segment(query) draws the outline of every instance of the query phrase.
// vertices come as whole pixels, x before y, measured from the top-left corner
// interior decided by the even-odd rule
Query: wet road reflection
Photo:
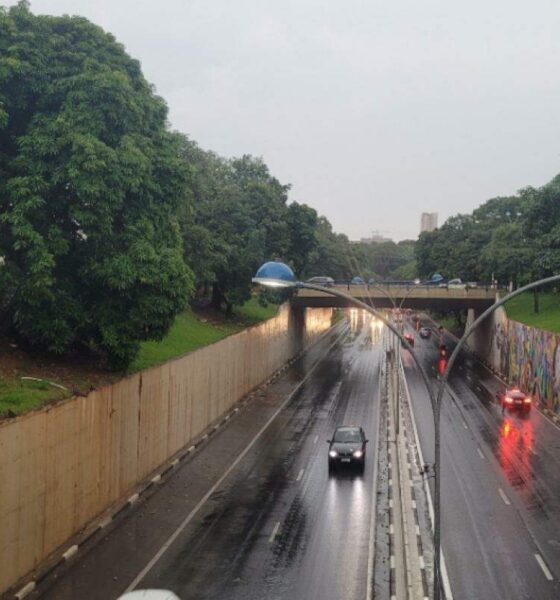
[[[373,461],[368,455],[364,475],[350,469],[328,474],[326,441],[338,425],[347,424],[363,425],[372,449],[376,432],[375,414],[381,326],[360,310],[350,310],[347,314],[346,334],[330,350],[313,374],[300,389],[229,481],[221,495],[212,498],[212,502],[144,581],[142,585],[172,589],[184,600],[207,599],[249,600],[255,598],[345,600],[365,597],[373,482]],[[304,377],[307,366],[299,366],[288,377]]]
[[[442,540],[449,553],[449,566],[458,597],[515,597],[539,600],[560,597],[560,476],[560,431],[534,408],[527,415],[513,410],[503,413],[495,394],[506,386],[471,356],[463,353],[459,356],[449,381],[453,396],[445,395],[442,410]],[[433,460],[433,424],[429,401],[419,376],[414,372],[411,381],[411,392],[422,399],[422,409],[417,410],[418,425],[426,460]],[[431,340],[417,340],[416,347],[424,366],[436,381],[439,336],[433,334]],[[549,580],[536,558],[537,553],[553,574],[553,582]],[[451,354],[457,341],[446,334],[444,340]],[[410,373],[416,368],[403,355],[403,362]],[[477,579],[470,577],[469,570],[477,571]],[[470,551],[467,556],[463,550],[468,547]]]

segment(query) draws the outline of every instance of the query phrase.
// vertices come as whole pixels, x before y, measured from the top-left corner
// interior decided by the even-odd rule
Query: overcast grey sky
[[[472,0],[457,2],[447,0],[144,0],[30,0],[34,13],[81,14],[114,34],[132,56],[140,60],[146,77],[168,102],[172,127],[188,134],[203,147],[228,157],[248,153],[261,156],[281,182],[293,184],[289,199],[307,203],[329,218],[335,229],[356,239],[377,230],[396,239],[417,237],[421,211],[438,211],[441,220],[458,212],[469,212],[490,197],[512,194],[525,185],[541,186],[560,171],[560,0]]]

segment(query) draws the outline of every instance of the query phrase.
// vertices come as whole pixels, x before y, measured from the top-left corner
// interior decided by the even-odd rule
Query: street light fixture
[[[440,416],[443,394],[452,368],[458,355],[468,338],[477,327],[483,321],[497,309],[511,299],[525,292],[546,284],[560,282],[560,275],[556,275],[533,282],[507,295],[502,299],[495,303],[478,317],[465,332],[452,353],[440,381],[437,397],[433,394],[426,371],[420,363],[413,349],[395,326],[373,307],[340,290],[297,281],[293,272],[288,266],[280,262],[268,262],[260,267],[252,281],[258,284],[271,287],[291,287],[316,290],[344,299],[349,303],[370,313],[381,320],[400,340],[409,351],[420,372],[427,389],[430,398],[434,419],[434,572],[434,600],[439,600],[441,595],[441,578],[440,559],[441,537],[440,492],[441,488],[440,473]],[[434,276],[431,281],[436,281]]]

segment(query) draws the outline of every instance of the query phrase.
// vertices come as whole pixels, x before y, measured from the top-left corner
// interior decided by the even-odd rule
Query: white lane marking
[[[370,529],[369,534],[368,557],[367,579],[366,588],[366,600],[370,600],[373,596],[374,563],[375,555],[376,511],[377,513],[377,488],[379,453],[379,445],[376,441],[379,439],[380,425],[380,411],[381,383],[382,377],[378,377],[377,403],[376,414],[377,431],[375,437],[376,442],[373,460],[374,465],[372,481],[372,490],[370,514]],[[393,527],[390,523],[390,529]]]
[[[499,493],[502,499],[506,505],[510,505],[511,503],[507,496],[501,488],[498,488]]]
[[[471,376],[467,374],[466,377],[467,380],[471,381],[472,379],[472,377]]]
[[[139,494],[138,493],[134,493],[128,500],[129,505],[130,504],[134,504],[138,499],[139,498]]]
[[[187,452],[189,452],[189,453],[194,451],[195,449],[195,447],[196,446],[192,445],[188,448]]]
[[[477,390],[481,392],[483,391],[481,387],[477,385]]]
[[[297,476],[296,481],[300,482],[299,481],[301,480],[304,473],[304,469],[302,468],[299,472]]]
[[[20,590],[15,596],[16,600],[21,600],[31,593],[35,588],[36,587],[36,583],[35,581],[31,581]]]
[[[464,370],[464,367],[461,365],[459,365],[458,368],[462,370]]]
[[[415,442],[419,459],[421,465],[426,464],[424,460],[414,413],[414,407],[412,403],[408,384],[402,363],[400,360],[400,367],[403,371],[404,386],[410,410]],[[446,600],[453,600],[453,597],[444,554],[442,545],[440,548],[440,563],[441,577]],[[428,502],[428,506],[432,529],[433,531],[434,515],[434,510],[430,487],[424,478],[423,482]]]
[[[179,464],[179,459],[177,458],[175,459],[171,462],[171,465],[174,467]]]
[[[389,501],[389,508],[393,508],[393,501],[391,498]]]
[[[280,528],[280,523],[278,520],[275,525],[271,534],[269,538],[269,543],[270,543],[274,542]]]
[[[179,526],[169,537],[148,563],[132,581],[123,593],[133,590],[136,586],[146,575],[177,538],[211,496],[225,480],[250,451],[265,431],[292,399],[298,391],[312,375],[320,363],[318,360],[308,371],[306,375],[271,416],[251,441],[226,470],[223,474],[201,499],[182,522]],[[327,353],[337,343],[338,337],[332,345],[327,349]]]
[[[393,483],[392,479],[391,477],[388,481],[389,488],[390,487],[391,487]]]
[[[465,420],[462,421],[462,422],[464,429],[468,429],[468,426]]]
[[[74,555],[78,552],[78,545],[74,544],[76,545],[71,546],[67,551],[63,553],[64,560],[68,560]]]
[[[549,581],[553,581],[553,577],[544,560],[540,554],[536,553],[535,557],[545,576]]]
[[[391,555],[390,558],[390,568],[393,569],[395,568],[395,559],[394,555]]]
[[[425,569],[425,565],[424,560],[422,555],[420,555],[419,558],[419,565],[421,570]]]
[[[316,444],[319,438],[319,437],[320,436],[316,435],[313,441],[314,444]]]
[[[419,525],[416,525],[415,528],[415,532],[417,536],[420,536],[420,532]]]
[[[394,534],[394,525],[391,523],[389,527],[389,534],[392,535]]]
[[[480,457],[480,458],[484,460],[485,458],[483,453],[480,448],[477,447],[477,451]]]

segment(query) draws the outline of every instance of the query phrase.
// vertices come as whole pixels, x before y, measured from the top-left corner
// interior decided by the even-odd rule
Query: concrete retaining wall
[[[331,309],[291,310],[286,304],[277,317],[175,360],[133,375],[113,385],[96,390],[85,397],[74,397],[59,404],[0,423],[0,593],[13,585],[107,508],[128,495],[138,483],[200,434],[243,396],[266,379],[331,325]]]

